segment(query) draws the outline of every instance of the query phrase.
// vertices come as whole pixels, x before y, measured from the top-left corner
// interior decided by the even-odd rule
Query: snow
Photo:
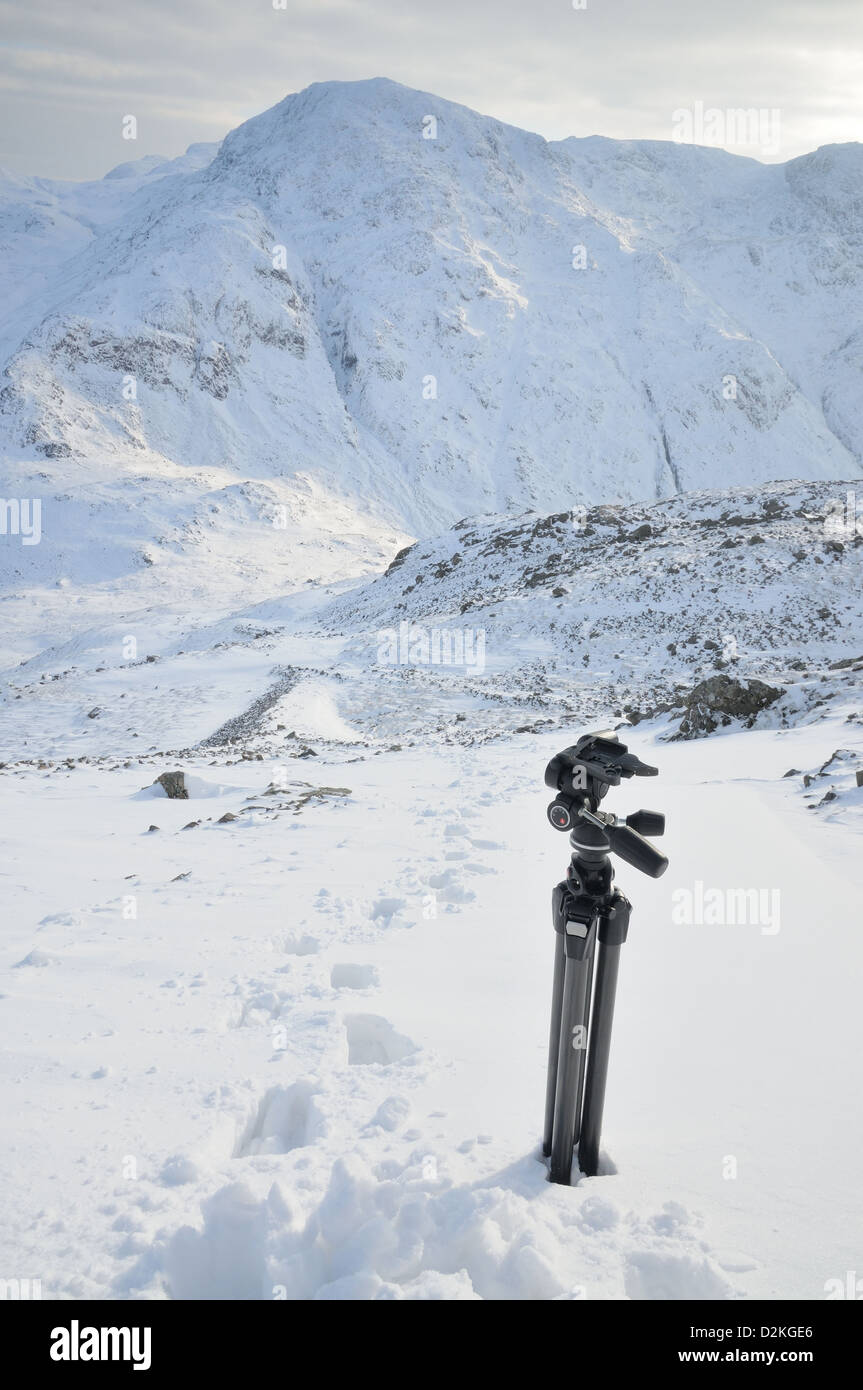
[[[546,905],[567,853],[544,819],[543,763],[561,742],[557,733],[466,749],[406,750],[358,761],[319,759],[315,779],[350,787],[350,796],[307,805],[299,816],[242,809],[266,804],[272,765],[248,763],[248,788],[221,799],[241,820],[187,829],[189,802],[136,800],[141,769],[28,773],[7,784],[7,893],[15,904],[3,942],[7,1052],[2,1078],[15,1146],[5,1159],[5,1265],[43,1278],[44,1297],[435,1298],[821,1298],[825,1280],[853,1266],[859,1213],[860,1112],[846,1103],[863,1080],[855,1033],[861,944],[850,905],[861,890],[855,826],[844,819],[813,825],[786,768],[816,763],[840,734],[832,725],[728,734],[688,745],[662,745],[645,729],[630,742],[662,769],[650,798],[668,812],[669,873],[657,883],[618,872],[636,907],[623,957],[604,1136],[604,1174],[567,1190],[550,1186],[536,1154],[542,1107],[552,940]],[[781,888],[781,927],[674,924],[672,893],[698,879],[719,887]],[[189,770],[204,783],[213,775],[202,762]]]
[[[858,1264],[861,1053],[858,1044],[863,753],[860,474],[860,146],[829,147],[784,166],[660,142],[545,141],[429,95],[379,81],[315,86],[178,160],[135,160],[84,186],[8,178],[1,185],[3,496],[42,500],[40,544],[0,537],[0,800],[4,837],[0,1095],[9,1140],[0,1159],[2,1269],[61,1299],[817,1299]],[[668,815],[669,872],[657,882],[617,866],[635,911],[622,962],[599,1176],[553,1187],[539,1158],[553,949],[549,899],[569,854],[546,820],[545,762],[585,730],[613,728],[662,774],[643,799]],[[689,691],[719,673],[780,691],[763,713],[694,740],[678,740]],[[398,638],[463,636],[465,662],[429,662]],[[168,799],[156,778],[181,769],[189,798]],[[605,805],[638,810],[643,789],[625,784]]]

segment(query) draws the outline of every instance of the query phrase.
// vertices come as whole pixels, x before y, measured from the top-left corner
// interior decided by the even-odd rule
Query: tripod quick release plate
[[[555,755],[546,767],[545,785],[568,796],[578,792],[586,793],[591,800],[598,803],[612,786],[617,786],[623,778],[658,775],[658,769],[642,762],[614,736],[588,734],[579,739],[576,744]]]

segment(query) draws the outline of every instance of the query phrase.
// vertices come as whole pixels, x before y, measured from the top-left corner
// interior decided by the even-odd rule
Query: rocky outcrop
[[[702,681],[685,697],[686,712],[677,732],[676,739],[690,739],[704,736],[713,732],[719,727],[729,725],[735,720],[741,720],[746,727],[751,727],[757,715],[776,701],[784,693],[782,689],[757,680],[740,681],[726,675],[717,675]]]

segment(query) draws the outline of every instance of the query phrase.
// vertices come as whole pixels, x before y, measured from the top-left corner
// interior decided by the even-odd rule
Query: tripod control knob
[[[641,835],[662,835],[665,830],[665,814],[642,809],[631,814],[626,817],[626,825]]]
[[[571,829],[573,825],[573,815],[569,803],[561,799],[556,799],[547,807],[547,817],[552,826],[559,831],[566,831]]]

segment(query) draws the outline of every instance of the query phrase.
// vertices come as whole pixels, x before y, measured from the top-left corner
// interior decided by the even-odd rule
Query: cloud
[[[759,157],[787,159],[823,143],[858,138],[863,127],[863,101],[858,76],[863,37],[863,8],[857,0],[819,0],[818,5],[779,0],[726,0],[721,4],[676,0],[587,0],[584,10],[562,0],[289,0],[278,10],[271,0],[157,0],[136,6],[66,0],[10,0],[0,5],[0,112],[6,132],[0,158],[15,170],[65,177],[97,177],[119,161],[152,153],[176,154],[196,140],[210,140],[311,82],[387,76],[555,138],[598,133],[621,138],[670,139],[675,111],[701,103],[706,107],[781,110],[781,138],[777,151],[739,150]],[[122,117],[130,112],[138,118],[139,137],[133,152],[122,138]]]

